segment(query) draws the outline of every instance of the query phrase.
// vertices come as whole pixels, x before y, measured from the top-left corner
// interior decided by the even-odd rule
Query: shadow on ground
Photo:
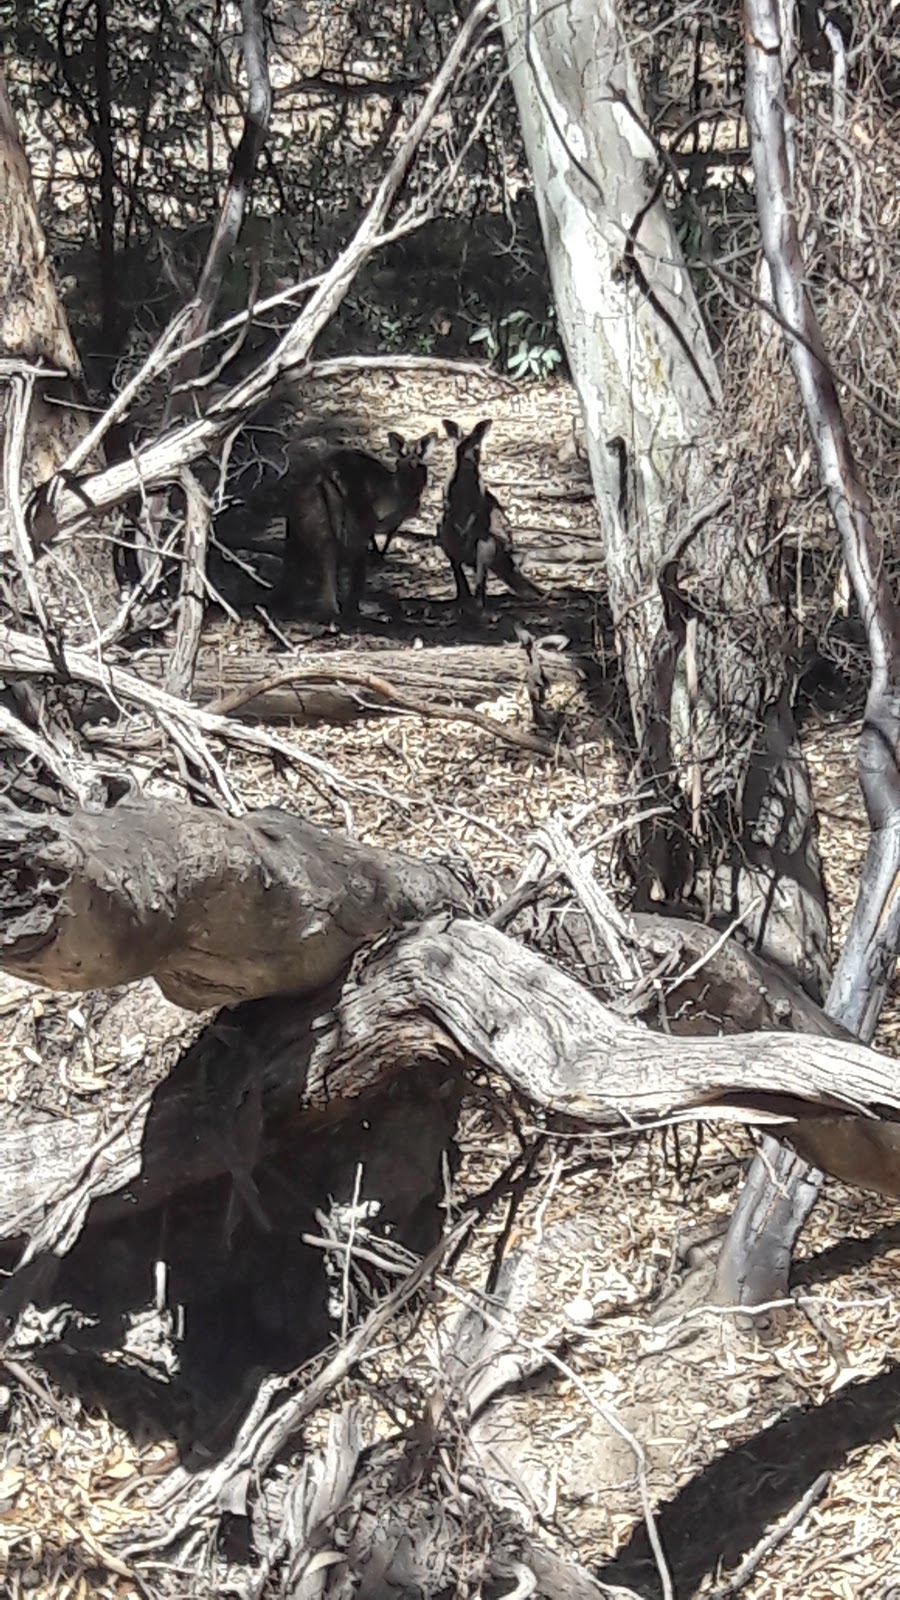
[[[900,1366],[892,1364],[883,1374],[847,1386],[818,1407],[793,1410],[754,1438],[721,1454],[657,1512],[657,1523],[676,1592],[682,1600],[693,1594],[705,1577],[730,1570],[758,1543],[773,1522],[789,1511],[821,1473],[842,1467],[851,1451],[891,1436],[900,1413]],[[595,1574],[603,1583],[628,1585],[648,1600],[657,1600],[661,1589],[643,1523],[618,1555]]]
[[[462,1088],[454,1072],[429,1065],[348,1103],[339,1116],[301,1116],[276,1095],[276,1107],[261,1099],[259,1085],[276,1042],[290,1051],[295,1029],[287,1002],[258,1002],[231,1011],[225,1026],[213,1022],[155,1090],[141,1142],[141,1174],[118,1191],[94,1200],[80,1239],[61,1263],[45,1256],[38,1306],[64,1309],[65,1335],[34,1356],[63,1388],[102,1408],[138,1441],[173,1436],[186,1466],[199,1468],[226,1451],[263,1374],[292,1372],[326,1349],[341,1329],[333,1308],[347,1292],[351,1323],[364,1317],[371,1301],[393,1287],[397,1278],[364,1269],[371,1282],[346,1281],[331,1257],[303,1237],[322,1237],[337,1206],[371,1202],[369,1227],[423,1255],[441,1236],[443,1186],[457,1159],[454,1133]],[[157,1293],[167,1316],[153,1311]]]

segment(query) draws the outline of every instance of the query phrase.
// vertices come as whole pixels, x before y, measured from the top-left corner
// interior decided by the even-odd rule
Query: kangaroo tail
[[[495,551],[490,566],[498,578],[513,592],[522,598],[538,599],[542,597],[542,592],[516,565],[509,547],[495,540]]]

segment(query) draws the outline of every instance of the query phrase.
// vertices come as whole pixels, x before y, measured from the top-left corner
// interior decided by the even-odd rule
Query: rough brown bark
[[[19,489],[23,498],[54,475],[87,432],[84,411],[74,406],[84,400],[83,373],[57,289],[39,216],[29,166],[20,139],[4,79],[0,71],[0,356],[12,359],[11,371],[29,369],[29,380],[34,383],[22,457]],[[110,548],[99,542],[83,542],[59,557],[63,573],[69,571],[86,582],[97,615],[104,618],[114,599]],[[5,521],[10,485],[4,482],[0,521]],[[56,586],[62,600],[66,598],[57,567]],[[57,374],[51,378],[38,376],[37,368]]]
[[[873,1036],[900,940],[900,783],[896,755],[900,742],[900,615],[885,568],[884,548],[854,456],[834,378],[807,285],[797,216],[785,106],[787,101],[785,59],[792,47],[778,0],[746,0],[747,108],[762,242],[774,296],[844,558],[867,633],[872,669],[859,752],[859,772],[871,833],[852,922],[825,1004],[829,1013],[865,1041]],[[769,1142],[745,1184],[723,1248],[717,1282],[718,1296],[726,1302],[760,1303],[786,1295],[793,1247],[818,1193],[819,1177]],[[818,1163],[818,1141],[796,1146]]]
[[[4,81],[0,75],[0,285],[0,352],[30,363],[42,363],[64,375],[46,392],[80,399],[84,376],[57,290],[37,208],[30,172]],[[45,407],[36,396],[29,440],[28,487],[42,481],[60,465],[70,447],[66,435],[69,429],[74,443],[85,431],[75,413]]]
[[[387,689],[430,705],[471,707],[524,686],[528,673],[528,657],[517,645],[486,645],[477,647],[449,646],[416,651],[406,648],[378,650],[346,649],[318,658],[315,664],[289,663],[273,666],[272,654],[242,653],[239,658],[214,648],[200,652],[194,676],[195,701],[209,711],[253,720],[343,724],[391,710],[391,701],[372,685],[383,684]],[[551,683],[575,691],[591,673],[591,663],[557,650],[540,651],[541,664]],[[134,671],[151,684],[163,682],[169,655],[149,651],[134,662]]]

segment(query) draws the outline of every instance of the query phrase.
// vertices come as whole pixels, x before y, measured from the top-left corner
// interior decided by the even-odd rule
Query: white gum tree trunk
[[[809,781],[784,690],[784,668],[763,634],[748,640],[747,609],[772,619],[772,598],[762,561],[743,528],[738,538],[716,455],[720,384],[711,348],[662,190],[666,167],[646,123],[637,79],[613,0],[565,0],[547,7],[534,0],[500,0],[500,13],[546,247],[560,325],[583,413],[608,571],[611,602],[645,776],[651,772],[679,810],[674,827],[642,841],[649,898],[711,907],[725,916],[741,915],[759,950],[785,964],[818,996],[827,982],[829,936]],[[705,596],[698,606],[680,585],[679,564],[683,557]]]

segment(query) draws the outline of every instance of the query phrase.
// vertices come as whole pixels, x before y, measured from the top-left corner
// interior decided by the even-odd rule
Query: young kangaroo
[[[525,598],[540,598],[541,592],[515,565],[509,520],[496,498],[481,481],[480,458],[482,441],[493,423],[485,418],[466,436],[455,422],[444,420],[445,431],[456,443],[456,465],[445,494],[443,514],[439,529],[439,541],[450,561],[456,583],[458,603],[466,606],[472,598],[463,565],[475,568],[475,593],[479,606],[484,607],[488,572],[492,571],[512,591]]]
[[[356,613],[365,583],[369,546],[378,550],[376,534],[383,534],[382,556],[400,525],[417,511],[427,480],[427,462],[438,436],[432,432],[411,445],[394,432],[388,438],[397,462],[393,471],[376,458],[356,449],[339,449],[329,453],[294,482],[286,525],[284,558],[279,598],[282,609],[295,609],[303,583],[313,568],[319,580],[318,608],[333,617],[342,609]],[[340,582],[342,573],[348,574],[346,607],[341,607]]]

